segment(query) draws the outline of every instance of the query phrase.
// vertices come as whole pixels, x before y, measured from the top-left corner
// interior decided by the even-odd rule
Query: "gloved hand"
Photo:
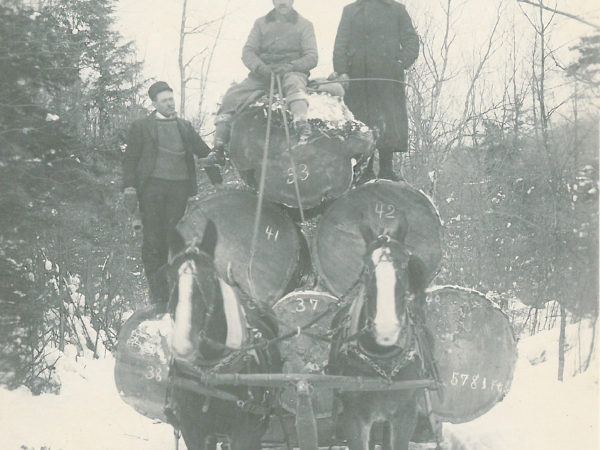
[[[339,78],[339,74],[335,71],[331,73],[327,78],[328,81],[334,81],[338,79]]]
[[[284,75],[288,73],[293,71],[293,67],[292,64],[288,63],[281,63],[279,64],[274,64],[270,66],[272,71],[277,75]]]
[[[136,189],[133,187],[128,187],[124,189],[123,197],[124,205],[126,209],[130,214],[134,214],[138,206],[138,201]]]
[[[256,70],[257,73],[262,76],[266,78],[270,79],[272,71],[271,67],[265,64],[261,64],[263,65],[258,66]]]
[[[215,148],[204,158],[199,158],[198,161],[199,166],[203,168],[210,167],[218,165],[220,166],[224,166],[226,162],[225,155],[223,149],[219,149]]]
[[[337,76],[337,82],[338,80],[346,91],[348,90],[349,83],[348,81],[350,78],[348,74],[344,73]]]

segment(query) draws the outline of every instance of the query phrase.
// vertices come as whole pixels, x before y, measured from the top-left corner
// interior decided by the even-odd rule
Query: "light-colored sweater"
[[[158,150],[155,167],[151,177],[167,180],[176,181],[187,180],[189,176],[186,164],[185,157],[184,145],[175,119],[164,119],[156,118],[158,137]]]

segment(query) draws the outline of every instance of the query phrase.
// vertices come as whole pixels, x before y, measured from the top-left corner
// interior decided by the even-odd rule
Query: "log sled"
[[[387,236],[402,224],[404,244],[423,264],[426,281],[430,284],[437,274],[442,258],[442,222],[436,207],[426,195],[405,182],[377,180],[358,186],[354,180],[357,171],[374,150],[374,133],[359,122],[355,122],[340,100],[323,93],[311,95],[313,137],[304,145],[288,142],[279,114],[269,139],[267,164],[263,166],[267,103],[259,100],[237,116],[233,123],[229,154],[231,162],[247,185],[243,188],[229,186],[205,197],[192,199],[175,231],[185,243],[201,242],[208,219],[215,224],[218,236],[214,258],[217,276],[238,289],[249,299],[276,316],[280,334],[289,337],[276,343],[284,359],[283,373],[327,376],[332,320],[363,273],[366,248],[364,228],[376,236]],[[445,286],[427,289],[425,324],[432,338],[431,354],[436,366],[438,389],[429,396],[429,408],[438,420],[455,423],[469,421],[485,413],[509,392],[516,361],[516,341],[507,316],[481,293],[459,287]],[[139,310],[126,321],[120,332],[116,354],[115,381],[122,399],[142,415],[165,422],[170,421],[164,411],[171,355],[169,345],[172,321],[165,307],[157,305]],[[282,388],[279,397],[280,420],[273,420],[263,442],[299,444],[293,426],[312,431],[311,421],[315,421],[319,445],[340,445],[335,440],[335,418],[339,407],[334,398],[334,388],[314,386],[301,397],[291,384]],[[311,222],[299,223],[297,211],[300,204],[303,210],[317,211]],[[264,175],[264,191],[258,193],[260,175]],[[293,414],[305,410],[300,421]],[[285,107],[280,103],[273,105],[274,109]]]
[[[434,337],[434,352],[440,376],[441,391],[433,391],[431,397],[434,415],[442,422],[461,423],[470,421],[486,413],[509,392],[517,359],[516,341],[508,320],[496,305],[479,292],[455,286],[431,287],[427,293],[427,324]],[[168,386],[169,339],[172,323],[164,308],[154,305],[136,312],[124,324],[119,334],[115,368],[115,382],[121,398],[139,413],[153,419],[168,423],[164,410],[164,402]],[[323,291],[297,290],[286,295],[272,307],[285,331],[318,318],[308,332],[282,342],[280,346],[284,360],[284,373],[326,374],[328,322],[332,315],[322,314],[338,301],[336,297]],[[335,433],[335,403],[331,389],[315,389],[312,395],[314,412],[317,423],[319,445],[341,445],[331,440]],[[262,441],[284,445],[284,436],[288,436],[294,446],[298,441],[294,433],[296,397],[292,386],[283,390],[280,401],[284,412],[280,420],[273,420]]]

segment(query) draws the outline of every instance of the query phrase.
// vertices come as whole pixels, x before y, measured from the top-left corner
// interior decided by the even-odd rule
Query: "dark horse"
[[[174,326],[171,345],[175,361],[173,367],[174,377],[171,403],[174,416],[189,450],[215,449],[218,440],[228,439],[231,450],[260,450],[261,438],[267,428],[271,402],[269,392],[263,388],[233,387],[217,388],[201,385],[189,372],[190,367],[200,372],[237,373],[281,372],[281,359],[276,349],[240,351],[244,346],[252,346],[254,339],[263,336],[267,338],[276,336],[278,330],[267,319],[246,308],[239,290],[217,276],[214,264],[214,255],[217,239],[216,225],[208,219],[201,243],[186,243],[175,231],[170,240],[170,279],[171,295],[170,307],[174,317]]]
[[[341,329],[335,335],[330,354],[329,366],[332,373],[351,376],[377,376],[394,381],[419,379],[423,376],[420,360],[417,353],[415,322],[421,322],[425,303],[426,282],[424,264],[411,253],[404,242],[408,224],[404,220],[393,233],[376,236],[369,227],[360,227],[366,246],[364,260],[365,268],[359,284],[361,288],[349,307],[341,311],[334,320],[332,327]],[[343,410],[339,417],[338,428],[348,443],[349,450],[365,450],[375,448],[373,424],[384,423],[384,449],[407,450],[417,422],[417,396],[420,390],[411,390],[340,394]]]

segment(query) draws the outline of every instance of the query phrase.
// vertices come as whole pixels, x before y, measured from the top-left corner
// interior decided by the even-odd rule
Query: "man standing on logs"
[[[333,56],[334,72],[330,78],[336,78],[340,80],[372,78],[385,79],[389,81],[372,80],[349,81],[345,101],[357,119],[378,130],[377,146],[380,166],[379,177],[392,180],[399,180],[393,169],[393,152],[407,152],[408,144],[408,122],[407,115],[404,71],[412,65],[418,56],[419,50],[419,40],[405,6],[393,0],[358,0],[344,8],[336,37]],[[367,169],[367,177],[374,178],[371,160]]]
[[[168,253],[167,238],[169,232],[184,214],[188,198],[197,193],[196,169],[193,155],[200,157],[207,157],[211,150],[195,130],[190,122],[176,117],[175,105],[172,90],[166,82],[160,81],[150,86],[148,93],[155,110],[150,115],[134,122],[129,131],[123,165],[124,205],[131,214],[135,213],[139,203],[143,228],[142,258],[146,277],[150,288],[150,302],[155,303],[168,302],[167,282],[164,269],[167,262]],[[213,184],[218,184],[222,181],[219,169],[215,167],[206,167],[206,172]]]
[[[230,123],[233,115],[251,99],[255,99],[268,89],[272,74],[281,77],[283,92],[293,116],[294,128],[300,143],[305,142],[310,135],[311,130],[307,119],[308,101],[306,92],[309,71],[317,66],[318,56],[315,33],[312,23],[300,15],[293,7],[293,0],[273,0],[274,9],[265,16],[256,20],[242,52],[242,61],[251,72],[244,81],[231,87],[225,94],[215,122],[215,150],[222,155],[230,136]]]

